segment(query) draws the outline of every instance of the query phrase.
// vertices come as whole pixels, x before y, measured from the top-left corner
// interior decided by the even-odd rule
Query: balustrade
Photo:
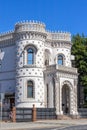
[[[47,71],[53,71],[54,69],[65,72],[77,73],[77,69],[72,67],[63,66],[59,65],[51,65],[46,67]]]

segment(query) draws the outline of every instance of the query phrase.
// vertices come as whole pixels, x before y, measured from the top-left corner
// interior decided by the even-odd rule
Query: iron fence
[[[16,121],[19,122],[23,122],[32,121],[32,108],[16,108]]]

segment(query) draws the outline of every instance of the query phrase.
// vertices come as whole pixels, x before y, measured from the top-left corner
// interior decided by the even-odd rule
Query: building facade
[[[4,103],[8,105],[10,108],[14,105],[17,107],[24,107],[31,108],[34,103],[36,107],[41,108],[56,108],[56,113],[59,117],[60,116],[64,114],[68,114],[74,116],[78,114],[77,109],[77,84],[78,76],[77,69],[72,67],[72,61],[74,56],[71,55],[71,45],[72,47],[71,38],[71,34],[69,33],[57,32],[48,32],[46,29],[45,24],[38,22],[29,22],[28,21],[24,22],[16,23],[14,31],[5,33],[0,35],[0,92],[4,93]]]

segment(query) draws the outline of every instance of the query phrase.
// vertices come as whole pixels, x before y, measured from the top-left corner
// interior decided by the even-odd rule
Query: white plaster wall
[[[38,77],[43,77],[43,68],[33,67],[28,67],[30,68],[26,67],[23,67],[25,68],[20,68],[16,70],[16,75],[17,77],[21,76],[22,77],[23,76],[24,77],[28,76],[29,77],[33,76]]]
[[[57,58],[58,54],[62,54],[66,57],[65,58],[64,64],[65,63],[64,65],[70,67],[71,67],[71,50],[67,48],[61,48],[63,47],[59,48],[53,48],[53,54],[54,64],[57,64]]]
[[[46,75],[45,76],[45,89],[47,89],[47,83],[48,85],[48,108],[53,108],[54,106],[54,92],[53,94],[54,90],[54,86],[52,76],[48,75],[50,76]],[[47,92],[45,96],[45,98],[46,96],[45,101],[47,101],[47,96],[46,98],[47,94]],[[46,90],[44,91],[46,92]],[[46,102],[46,104],[47,104],[47,103]]]
[[[50,53],[50,58],[49,62],[50,60],[49,65],[56,64],[57,64],[57,60],[58,56],[57,58],[58,54],[63,54],[65,57],[65,64],[63,65],[70,67],[71,67],[71,49],[67,48],[63,48],[61,45],[61,47],[57,47],[55,48],[48,45],[47,47],[47,43],[45,46],[45,50],[48,50]],[[50,43],[49,42],[49,44],[50,44]]]
[[[53,84],[52,79],[51,79],[48,85],[49,87],[49,91],[48,89],[49,95],[49,108],[53,108],[54,107],[53,100],[54,100],[53,97],[54,96],[53,91],[53,86],[54,88]]]
[[[34,103],[36,107],[44,107],[44,77],[43,73],[44,61],[44,43],[43,41],[33,40],[25,40],[21,41],[18,41],[16,44],[16,49],[17,47],[16,54],[17,54],[16,61],[16,106],[19,107],[32,107]],[[24,53],[23,53],[26,46],[28,46],[29,45],[33,45],[37,48],[37,52],[35,56],[35,63],[33,67],[33,65],[29,65],[25,64],[25,61],[28,59],[24,59],[25,57],[24,58]],[[34,81],[35,87],[35,91],[34,89],[35,95],[35,97],[33,99],[29,98],[27,98],[27,81],[30,80]]]
[[[23,51],[24,53],[24,48],[29,45],[35,45],[37,49],[37,51],[35,59],[35,65],[38,67],[43,67],[44,65],[44,42],[43,41],[33,40],[22,40],[24,41],[19,41],[16,43],[17,49],[16,51],[17,57],[16,61],[17,67],[23,67],[24,63],[24,59],[23,54],[24,56]]]
[[[54,59],[53,48],[49,46],[46,46],[45,44],[44,52],[44,54],[46,50],[47,51],[49,52],[49,65],[55,64],[54,63]],[[45,59],[43,60],[46,60],[46,56]]]
[[[17,98],[16,102],[16,106],[19,107],[25,107],[23,106],[28,107],[32,107],[34,103],[36,107],[44,107],[44,83],[43,78],[39,77],[31,77],[33,76],[27,77],[28,76],[24,77],[21,77],[17,79],[16,88],[16,98]],[[33,80],[34,84],[34,98],[27,98],[27,81],[29,80]],[[21,102],[24,104],[19,104]]]

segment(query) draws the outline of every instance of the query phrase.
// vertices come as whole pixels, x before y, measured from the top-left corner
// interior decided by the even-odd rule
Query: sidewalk
[[[80,125],[87,125],[87,119],[73,119],[69,120],[42,120],[34,122],[22,122],[18,123],[6,122],[2,122],[0,125],[1,125],[1,129],[0,130],[2,129],[3,130],[22,130],[26,129],[31,130],[31,129],[35,129],[39,128],[37,129],[44,128],[51,128],[55,127],[60,128],[69,126]]]

